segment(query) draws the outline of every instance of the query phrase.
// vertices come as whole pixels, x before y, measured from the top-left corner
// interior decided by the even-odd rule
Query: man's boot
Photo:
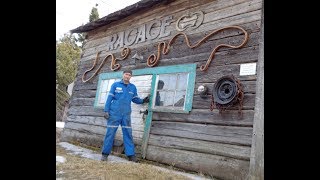
[[[104,154],[102,154],[101,159],[101,161],[107,161],[108,155]]]
[[[129,160],[130,161],[134,162],[138,162],[136,156],[134,155],[130,156],[128,156]]]

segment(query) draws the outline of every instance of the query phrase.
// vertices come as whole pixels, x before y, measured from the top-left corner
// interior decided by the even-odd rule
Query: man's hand
[[[143,99],[143,103],[149,103],[150,99],[149,101],[149,95]]]
[[[107,112],[105,112],[104,118],[107,119],[109,118],[109,113]]]

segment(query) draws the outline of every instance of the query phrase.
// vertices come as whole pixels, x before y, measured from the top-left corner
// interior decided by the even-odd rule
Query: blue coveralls
[[[123,136],[124,148],[126,156],[130,156],[135,155],[134,143],[133,142],[131,122],[131,101],[137,104],[142,104],[144,99],[139,98],[137,94],[137,90],[135,85],[130,83],[125,85],[122,79],[120,82],[113,83],[109,92],[107,100],[105,104],[104,112],[109,112],[109,117],[107,120],[107,130],[102,149],[102,154],[110,154],[112,149],[114,138],[119,125],[120,124],[122,128]]]

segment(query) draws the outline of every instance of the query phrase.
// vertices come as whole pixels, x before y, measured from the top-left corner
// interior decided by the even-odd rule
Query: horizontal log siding
[[[91,76],[100,64],[103,58],[109,53],[113,53],[116,57],[120,57],[120,48],[106,52],[106,40],[107,36],[159,20],[169,15],[173,15],[173,22],[183,15],[200,10],[204,13],[204,20],[201,26],[191,31],[187,29],[186,33],[191,44],[195,44],[206,35],[217,29],[231,25],[237,25],[242,27],[249,33],[249,39],[245,46],[239,49],[222,48],[217,51],[207,71],[200,71],[199,67],[205,64],[212,50],[221,43],[235,45],[240,44],[243,40],[244,36],[242,32],[237,30],[227,30],[214,35],[200,46],[194,49],[188,48],[183,37],[178,37],[171,47],[167,55],[161,55],[159,63],[156,67],[161,67],[179,64],[197,63],[196,78],[192,108],[190,114],[181,114],[154,112],[147,149],[146,159],[160,162],[184,169],[204,173],[220,179],[245,179],[248,172],[252,137],[252,130],[255,101],[256,75],[240,76],[240,64],[258,62],[261,10],[261,0],[239,0],[235,1],[219,0],[214,1],[208,0],[191,1],[183,0],[177,0],[166,6],[162,5],[151,8],[143,12],[139,12],[121,20],[89,32],[87,41],[84,47],[81,61],[75,83],[73,94],[71,98],[67,121],[63,135],[66,140],[75,141],[101,148],[102,142],[106,128],[102,110],[93,108],[97,87],[98,75],[84,84],[81,80],[82,76],[85,71],[91,68],[97,52],[102,51],[100,58],[95,69],[87,74],[87,78]],[[244,96],[242,115],[238,114],[238,106],[236,105],[221,113],[216,109],[210,112],[211,96],[214,85],[219,78],[231,74],[239,79],[243,86]],[[130,46],[131,52],[128,58],[122,61],[116,61],[122,66],[120,70],[149,68],[146,63],[149,55],[157,52],[157,46],[160,41],[168,41],[177,33],[174,22],[166,28],[171,31],[171,36],[152,40]],[[206,85],[208,89],[208,96],[204,99],[199,96],[197,89],[201,85]],[[134,136],[136,146],[137,156],[141,157],[141,138]],[[110,58],[98,73],[112,72],[110,68]],[[144,59],[135,61],[131,58],[137,51]],[[120,137],[116,137],[116,141],[122,141]],[[136,132],[143,127],[137,127]]]
[[[147,154],[146,158],[155,161],[167,164],[172,166],[205,174],[210,175],[215,178],[222,179],[230,180],[241,179],[245,179],[248,172],[249,161],[230,158],[225,156],[215,155],[190,151],[183,150],[171,148],[164,148],[162,147],[149,145],[148,147]]]

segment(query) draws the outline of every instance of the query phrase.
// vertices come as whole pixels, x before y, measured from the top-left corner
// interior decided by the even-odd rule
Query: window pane
[[[171,75],[167,74],[163,74],[165,75],[159,75],[159,80],[162,80],[164,83],[163,90],[175,90],[176,84],[176,74]]]
[[[185,91],[187,87],[187,82],[188,74],[186,73],[182,74],[178,74],[177,79],[178,79],[177,82],[177,86],[176,90],[181,91]]]
[[[107,90],[109,80],[102,80],[101,83],[101,89],[100,93],[105,93]]]
[[[164,74],[158,75],[157,89],[156,93],[155,104],[155,108],[156,106],[177,107],[184,107],[185,100],[184,98],[186,94],[188,75],[188,73],[177,73],[175,74]]]
[[[175,102],[174,105],[176,107],[182,107],[184,106],[185,96],[186,91],[177,91],[175,96],[174,101]]]
[[[106,97],[107,93],[101,93],[99,102],[100,104],[104,104],[106,100]]]
[[[109,82],[107,90],[109,92],[113,83],[115,82],[115,79],[110,79]]]
[[[101,82],[101,86],[100,95],[98,103],[101,104],[105,104],[106,100],[107,100],[108,94],[110,90],[112,85],[117,79],[110,79],[106,80],[102,80]]]
[[[174,98],[174,92],[160,92],[161,99],[163,96],[164,103],[163,101],[163,106],[173,106]]]

